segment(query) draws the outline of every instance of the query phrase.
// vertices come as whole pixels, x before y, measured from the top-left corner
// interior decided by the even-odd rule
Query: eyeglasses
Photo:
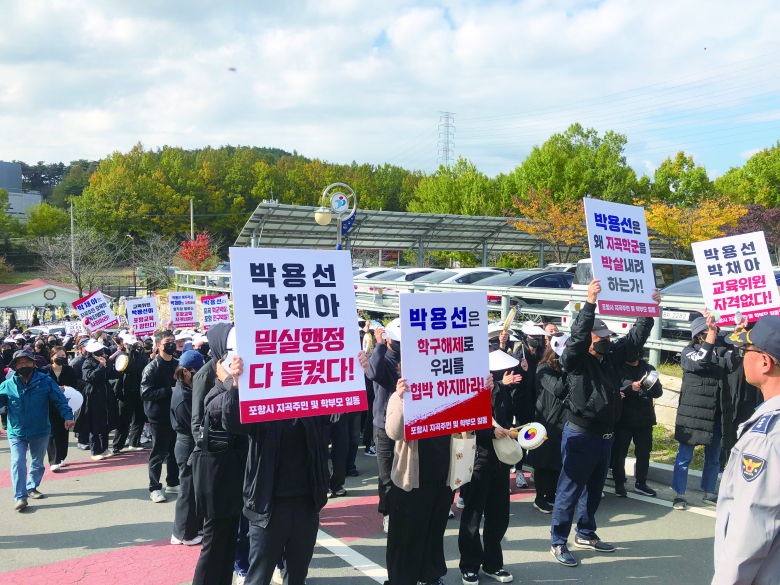
[[[741,358],[745,357],[747,353],[751,352],[760,353],[765,353],[757,349],[753,349],[743,346],[740,347],[737,347],[735,350],[736,355]]]

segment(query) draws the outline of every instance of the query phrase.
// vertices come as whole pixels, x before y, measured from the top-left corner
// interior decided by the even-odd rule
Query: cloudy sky
[[[489,175],[510,170],[537,144],[576,121],[602,132],[611,129],[628,134],[627,159],[639,173],[651,172],[667,157],[684,148],[715,177],[780,138],[780,4],[775,0],[630,1],[522,0],[423,1],[365,0],[257,1],[153,0],[0,0],[0,160],[51,161],[100,158],[115,150],[126,151],[139,140],[147,149],[171,144],[188,148],[234,144],[278,147],[334,162],[391,163],[432,172],[437,166],[440,111],[455,112],[454,153],[468,157]]]

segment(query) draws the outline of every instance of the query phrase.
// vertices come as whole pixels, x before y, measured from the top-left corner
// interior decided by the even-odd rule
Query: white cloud
[[[747,160],[749,159],[754,155],[763,150],[763,148],[755,148],[747,150],[746,150],[739,153],[739,158],[743,160]]]

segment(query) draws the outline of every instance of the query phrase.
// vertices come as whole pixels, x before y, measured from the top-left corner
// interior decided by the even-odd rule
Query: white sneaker
[[[155,503],[159,503],[166,502],[166,498],[161,490],[155,490],[150,493],[150,499]]]
[[[463,509],[465,506],[465,502],[462,496],[459,495],[457,500],[456,507],[460,509]]]
[[[165,493],[176,494],[178,494],[180,490],[178,486],[166,486],[165,489]]]
[[[385,515],[384,517],[383,515],[383,532],[388,535],[389,521],[389,515]]]
[[[112,451],[111,450],[107,450],[102,453],[103,457],[106,458],[110,457],[114,455]]]
[[[61,465],[59,464],[53,464],[50,466],[50,470],[53,472],[58,472],[60,469]]]
[[[127,447],[127,450],[130,451],[142,451],[146,450],[144,448],[139,446],[137,447],[129,446],[131,447]]]
[[[518,470],[516,477],[516,484],[517,488],[523,489],[528,487],[528,484],[522,471]]]
[[[104,459],[104,455],[100,454],[99,455],[95,455],[91,456],[91,459],[95,461],[101,461]]]
[[[66,462],[64,460],[60,462],[59,465],[61,468],[66,466]]]
[[[77,449],[82,450],[89,450],[89,445],[80,443],[77,443]]]
[[[176,538],[176,537],[172,535],[170,542],[173,545],[177,545],[194,546],[198,545],[202,543],[202,536],[197,536],[191,540],[180,540]]]

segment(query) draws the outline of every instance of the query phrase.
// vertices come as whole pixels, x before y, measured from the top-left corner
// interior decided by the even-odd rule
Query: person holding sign
[[[566,374],[570,394],[567,404],[569,408],[568,419],[562,434],[562,458],[563,466],[558,483],[551,528],[551,554],[559,563],[573,567],[579,564],[567,549],[567,542],[576,510],[578,514],[574,545],[579,548],[608,553],[615,552],[615,547],[600,540],[596,533],[595,515],[599,506],[609,464],[615,424],[621,413],[621,378],[619,374],[627,355],[636,355],[648,338],[654,322],[653,317],[640,317],[624,338],[611,342],[613,334],[602,320],[595,317],[598,295],[601,291],[600,281],[596,279],[589,284],[587,299],[572,326],[571,335],[559,361]],[[660,295],[656,289],[651,298],[660,304]]]
[[[84,403],[80,411],[75,427],[80,439],[88,438],[93,460],[99,461],[113,454],[109,450],[108,437],[110,432],[118,427],[118,411],[116,399],[112,389],[108,382],[111,370],[105,354],[105,346],[95,339],[91,339],[85,347],[87,355],[82,367]]]

